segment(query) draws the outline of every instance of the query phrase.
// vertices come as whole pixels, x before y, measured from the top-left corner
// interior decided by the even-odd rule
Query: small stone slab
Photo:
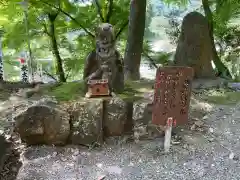
[[[127,123],[128,119],[128,102],[126,102],[122,99],[118,97],[115,97],[105,100],[104,105],[104,120],[103,122],[104,132],[106,136],[120,136],[124,134],[125,128],[125,124]]]
[[[82,145],[92,145],[95,143],[102,144],[103,140],[102,120],[103,116],[103,100],[98,98],[94,99],[89,99],[85,98],[85,99],[73,103],[68,111],[69,111],[71,119],[71,133],[70,138],[71,144]]]

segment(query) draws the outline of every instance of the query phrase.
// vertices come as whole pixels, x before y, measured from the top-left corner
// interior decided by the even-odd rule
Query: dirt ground
[[[114,145],[106,145],[101,148],[92,150],[75,147],[66,147],[62,148],[50,147],[35,147],[27,148],[25,152],[22,156],[23,165],[18,174],[17,180],[23,180],[42,179],[53,180],[57,179],[62,180],[94,180],[103,178],[107,179],[128,180],[166,179],[177,180],[195,180],[199,179],[210,180],[236,180],[240,179],[240,168],[239,164],[240,148],[240,104],[235,105],[219,105],[212,107],[211,111],[200,120],[204,123],[199,130],[197,128],[188,130],[187,128],[180,130],[179,135],[183,138],[178,145],[172,145],[170,154],[163,154],[163,139],[159,139],[144,141],[137,143],[124,141],[120,144],[119,142]]]
[[[239,139],[240,135],[240,105],[235,106],[219,106],[214,109],[211,114],[204,118],[205,128],[206,132],[200,132],[188,130],[181,131],[182,139],[180,144],[172,146],[172,152],[166,155],[162,154],[163,139],[157,139],[149,141],[142,141],[138,143],[121,143],[114,145],[109,145],[99,149],[92,150],[84,149],[80,149],[76,147],[66,147],[62,148],[50,147],[32,147],[27,149],[23,155],[23,165],[19,172],[17,179],[22,180],[42,179],[53,180],[57,179],[62,180],[78,180],[82,179],[89,180],[95,180],[101,177],[105,177],[105,179],[131,180],[140,179],[145,180],[149,179],[194,180],[199,179],[210,180],[214,179],[219,180],[236,180],[240,179],[239,155],[240,143]]]
[[[191,123],[186,127],[180,127],[175,130],[180,138],[179,144],[173,141],[170,154],[163,154],[163,140],[162,138],[137,142],[130,141],[125,137],[112,140],[108,145],[94,149],[89,149],[75,146],[59,147],[40,146],[24,148],[20,158],[22,165],[16,177],[17,180],[78,180],[96,180],[100,179],[111,180],[156,180],[160,179],[183,180],[195,180],[199,179],[208,180],[236,180],[240,179],[240,168],[239,164],[240,160],[240,103],[236,103],[236,96],[232,97],[232,95],[221,97],[219,104],[219,92],[212,93],[218,97],[217,100],[209,93],[197,93],[196,99],[192,97],[192,102],[190,115]],[[206,102],[207,98],[212,99],[213,104]],[[227,103],[223,103],[223,99],[231,100]]]

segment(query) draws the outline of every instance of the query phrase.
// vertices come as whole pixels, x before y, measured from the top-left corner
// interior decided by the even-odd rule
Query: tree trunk
[[[146,3],[146,0],[131,0],[130,7],[129,25],[128,32],[128,36],[125,53],[124,62],[124,72],[125,80],[136,80],[140,79],[140,74],[139,69],[140,67],[141,57],[143,46],[143,42],[145,26]]]
[[[66,79],[62,64],[62,59],[59,52],[56,38],[55,31],[55,27],[54,22],[57,16],[58,15],[50,15],[49,13],[50,28],[49,32],[51,39],[52,48],[52,52],[56,59],[56,73],[60,82],[66,82]]]
[[[218,71],[218,76],[226,77],[230,77],[231,79],[231,75],[229,71],[225,65],[224,65],[219,57],[215,46],[214,39],[214,32],[213,19],[213,15],[211,10],[209,6],[209,1],[207,0],[202,0],[203,7],[206,18],[207,17],[209,24],[209,30],[212,46],[213,60],[216,67]]]

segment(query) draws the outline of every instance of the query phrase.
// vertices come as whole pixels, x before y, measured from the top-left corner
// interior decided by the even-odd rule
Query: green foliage
[[[239,74],[240,65],[239,64],[239,53],[236,54],[235,49],[239,46],[240,42],[239,36],[240,34],[239,26],[240,12],[240,1],[234,0],[210,0],[206,2],[208,2],[211,7],[213,19],[214,35],[217,46],[218,44],[219,50],[218,55],[231,72],[232,77],[238,79],[240,75]],[[167,33],[174,44],[176,44],[176,41],[180,32],[179,30],[179,26],[178,22],[174,18],[174,16],[170,16],[170,24],[171,28],[167,29]],[[181,1],[181,0],[176,1],[174,0],[165,0],[166,4],[171,4],[179,6],[186,6],[189,2],[186,0]],[[226,54],[227,51],[227,56]]]
[[[51,87],[47,87],[41,91],[45,94],[50,96],[54,96],[58,101],[65,101],[76,100],[83,97],[85,95],[83,90],[84,86],[83,82],[69,82],[65,83],[62,83],[57,86]],[[145,92],[148,92],[152,90],[153,82],[149,81],[137,81],[131,82],[133,81],[129,82],[126,82],[125,90],[121,94],[117,94],[122,98],[131,101],[135,101],[141,99],[144,95]]]
[[[211,103],[218,104],[236,104],[240,102],[240,92],[230,91],[226,89],[220,89],[216,90],[211,90],[206,92],[205,95],[207,95],[203,98],[207,101]]]
[[[155,35],[154,31],[153,33],[150,27],[152,20],[153,16],[154,18],[153,6],[150,1],[149,3],[148,1],[146,9],[146,15],[145,26],[145,30],[144,37],[148,39],[151,38],[153,38]]]
[[[52,1],[42,0],[29,0],[28,11],[28,17],[30,38],[33,55],[36,64],[39,59],[53,59],[52,51],[50,42],[49,31],[49,23],[47,17],[47,13],[58,12],[59,14],[55,22],[56,29],[55,30],[60,54],[63,60],[64,68],[69,80],[72,80],[77,78],[81,78],[83,64],[88,53],[94,49],[95,45],[94,38],[92,37],[95,33],[95,27],[103,21],[100,19],[98,9],[95,3],[89,4],[84,6],[79,3],[72,2],[71,0]],[[23,9],[19,3],[19,0],[5,0],[0,2],[0,26],[4,27],[5,32],[3,40],[4,59],[8,59],[6,63],[16,60],[21,51],[26,51],[27,47],[27,36],[24,18],[24,14]],[[117,0],[113,2],[112,9],[110,14],[110,23],[114,25],[116,30],[116,35],[121,29],[120,38],[127,36],[126,35],[126,29],[128,22],[129,4],[128,0]],[[109,4],[107,0],[101,0],[100,3],[101,13],[107,15],[109,11]],[[54,67],[51,72],[47,73],[54,74],[55,72]],[[7,57],[13,57],[11,58],[4,58]]]
[[[213,12],[214,26],[214,34],[216,38],[217,44],[219,45],[220,51],[219,53],[221,57],[223,62],[227,65],[231,73],[233,78],[237,81],[240,77],[240,73],[239,71],[240,67],[239,60],[240,62],[239,56],[239,52],[236,51],[236,50],[240,43],[240,41],[239,34],[240,36],[239,22],[237,21],[240,17],[240,1],[232,0],[220,0],[218,1],[214,1],[215,5],[215,8]]]
[[[48,65],[37,60],[40,59],[53,59],[52,51],[49,37],[46,30],[50,30],[46,15],[51,12],[60,12],[55,22],[56,30],[56,35],[60,53],[63,60],[64,69],[69,81],[81,78],[83,64],[87,55],[95,46],[94,38],[95,28],[99,23],[108,21],[115,26],[116,34],[121,31],[117,44],[120,51],[123,54],[126,42],[127,30],[129,11],[129,0],[114,0],[112,6],[109,0],[99,0],[99,7],[94,2],[86,5],[79,4],[82,1],[60,0],[29,0],[28,10],[29,30],[32,50],[35,63],[42,63],[45,70]],[[5,66],[5,70],[11,79],[19,74],[18,70],[11,71],[13,65],[20,66],[15,60],[19,57],[19,53],[27,50],[27,40],[23,9],[18,0],[1,0],[0,5],[0,24],[5,30],[3,41],[3,50]],[[232,50],[228,56],[222,54],[223,59],[229,68],[234,66],[235,77],[238,77],[237,72],[238,67],[235,67],[231,58],[234,50],[240,41],[239,29],[238,24],[231,23],[238,18],[240,13],[240,1],[234,0],[210,0],[213,11],[214,25],[214,33],[217,41],[222,47],[220,54],[230,47]],[[162,23],[168,24],[167,20],[163,22],[161,17],[154,17],[153,7],[148,2],[146,22],[145,38],[152,38],[160,31],[153,31],[153,26],[162,29]],[[143,56],[153,66],[153,64],[168,64],[169,60],[173,53],[156,53],[152,52],[149,42],[145,42]],[[174,6],[176,10],[181,9],[181,7],[185,7],[189,4],[189,0],[164,0],[165,5]],[[173,30],[169,34],[174,43],[178,35],[176,35],[177,26],[174,21],[172,25],[168,30]],[[54,75],[55,69],[52,67],[48,74]]]
[[[163,0],[163,2],[169,5],[171,5],[169,4],[175,5],[179,7],[186,7],[186,4],[187,6],[190,2],[190,0]]]
[[[58,86],[54,87],[46,88],[44,91],[44,93],[50,96],[54,96],[58,101],[64,101],[75,100],[79,98],[84,96],[83,91],[83,83],[81,82],[66,82],[68,83],[63,83]]]
[[[144,57],[143,61],[145,61],[149,62],[150,67],[154,67],[157,68],[159,63],[160,64],[163,65],[163,66],[171,64],[171,57],[173,56],[174,52],[161,52],[163,51],[157,52],[153,52],[151,49],[151,47],[150,42],[145,40],[143,46],[143,52],[142,56]]]

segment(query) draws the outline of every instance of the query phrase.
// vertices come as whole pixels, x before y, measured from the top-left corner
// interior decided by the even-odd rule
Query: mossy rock
[[[206,91],[204,94],[203,100],[205,100],[210,103],[216,104],[227,105],[232,105],[236,104],[240,102],[240,92],[234,91],[232,91],[228,89],[214,89],[212,90]]]
[[[82,82],[68,82],[66,83],[60,83],[54,86],[51,86],[47,87],[43,90],[44,94],[51,96],[53,96],[59,101],[66,101],[75,100],[79,98],[84,96],[83,89],[84,86]]]

